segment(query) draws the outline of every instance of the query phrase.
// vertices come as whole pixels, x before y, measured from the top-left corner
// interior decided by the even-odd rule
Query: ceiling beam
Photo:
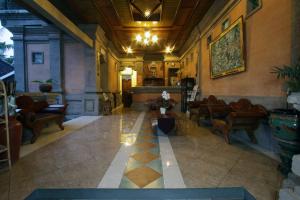
[[[146,27],[130,27],[118,26],[114,26],[111,28],[115,31],[142,31],[146,29],[151,29],[153,31],[170,31],[181,30],[183,26],[172,26],[156,27],[150,27],[152,28]]]
[[[41,15],[56,25],[61,29],[72,36],[76,39],[83,42],[88,45],[88,46],[93,47],[93,39],[92,39],[85,33],[72,22],[62,13],[52,4],[47,0],[21,0],[25,3],[32,8]]]

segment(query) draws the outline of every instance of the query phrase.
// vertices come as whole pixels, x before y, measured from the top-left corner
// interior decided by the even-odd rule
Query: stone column
[[[101,89],[97,83],[97,62],[96,64],[97,55],[96,50],[87,46],[86,45],[84,53],[85,59],[85,67],[86,71],[85,72],[85,93],[83,99],[83,114],[86,115],[99,115],[101,110],[100,108],[101,94],[100,96]]]
[[[108,85],[108,80],[109,82],[108,75],[108,61],[106,56],[108,55],[104,54],[101,53],[100,60],[100,73],[101,87],[103,91],[107,92],[109,90]]]
[[[85,46],[84,54],[85,60],[85,66],[86,72],[85,77],[85,92],[89,92],[87,93],[94,92],[99,92],[100,90],[101,89],[97,86],[97,82],[96,63],[96,53],[94,48],[91,48],[87,46]]]
[[[60,33],[49,33],[49,39],[50,59],[50,70],[52,82],[52,91],[58,93],[63,93],[62,85],[63,83],[62,77],[63,69],[63,50]]]
[[[15,69],[15,70],[16,90],[22,92],[28,91],[27,81],[27,72],[25,62],[25,51],[24,36],[24,32],[23,27],[16,27],[12,28],[9,28],[9,30],[13,33],[13,37],[12,39],[14,42],[14,63],[13,65]]]
[[[298,62],[300,62],[300,1],[298,0],[292,0],[292,42],[291,40],[292,49],[291,64],[295,65]]]

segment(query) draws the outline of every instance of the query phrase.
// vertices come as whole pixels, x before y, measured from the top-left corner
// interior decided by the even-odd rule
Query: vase
[[[279,167],[280,171],[284,174],[288,174],[291,169],[292,157],[296,154],[300,154],[300,134],[299,136],[300,128],[299,113],[295,110],[277,109],[271,112],[270,120],[270,124],[272,128],[272,134],[275,140],[277,140],[278,144],[280,147],[280,153],[281,163]]]
[[[160,107],[160,113],[163,115],[167,114],[166,113],[166,108],[162,107]]]
[[[288,103],[293,104],[293,108],[299,111],[300,111],[300,92],[294,92],[292,93],[288,96],[287,101]]]

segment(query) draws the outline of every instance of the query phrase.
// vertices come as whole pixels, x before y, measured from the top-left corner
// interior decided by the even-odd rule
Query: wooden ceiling
[[[119,53],[124,53],[123,47],[131,46],[135,54],[142,54],[149,53],[153,54],[158,53],[162,53],[167,45],[173,46],[175,47],[174,52],[178,51],[182,46],[195,26],[195,25],[199,23],[208,10],[214,2],[214,0],[63,0],[50,0],[57,8],[76,24],[81,24],[85,23],[92,24],[99,24],[104,30],[108,39],[112,41]],[[143,33],[146,29],[157,35],[159,39],[158,44],[151,46],[142,46],[136,43],[135,38],[136,34]],[[138,18],[133,16],[138,14],[138,10],[144,12],[147,10],[153,10],[153,16],[150,16],[147,20],[142,18],[146,16],[141,16],[141,21],[133,21]],[[154,23],[150,20],[156,20],[159,16],[159,21]],[[134,6],[131,5],[132,2]]]

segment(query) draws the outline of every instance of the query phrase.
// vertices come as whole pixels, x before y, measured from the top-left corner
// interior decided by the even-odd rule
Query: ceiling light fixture
[[[146,37],[143,42],[145,46],[146,45],[149,45],[149,41]]]
[[[165,50],[165,53],[172,53],[174,49],[174,47],[167,46]]]
[[[152,41],[153,43],[157,43],[158,39],[159,38],[155,35],[152,36]]]
[[[126,53],[128,54],[132,54],[133,52],[132,48],[130,46],[126,48],[123,48]]]
[[[151,11],[147,9],[144,14],[146,16],[144,17],[149,17],[151,13]]]
[[[146,31],[142,34],[137,34],[135,37],[136,42],[139,44],[145,45],[147,46],[151,44],[152,45],[156,44],[158,41],[159,40],[157,35],[152,34],[151,31],[148,30]]]
[[[146,38],[150,38],[151,34],[150,31],[146,31],[144,35],[145,35]]]
[[[139,33],[137,36],[136,34],[136,40],[137,42],[141,42],[142,41],[142,37]]]

